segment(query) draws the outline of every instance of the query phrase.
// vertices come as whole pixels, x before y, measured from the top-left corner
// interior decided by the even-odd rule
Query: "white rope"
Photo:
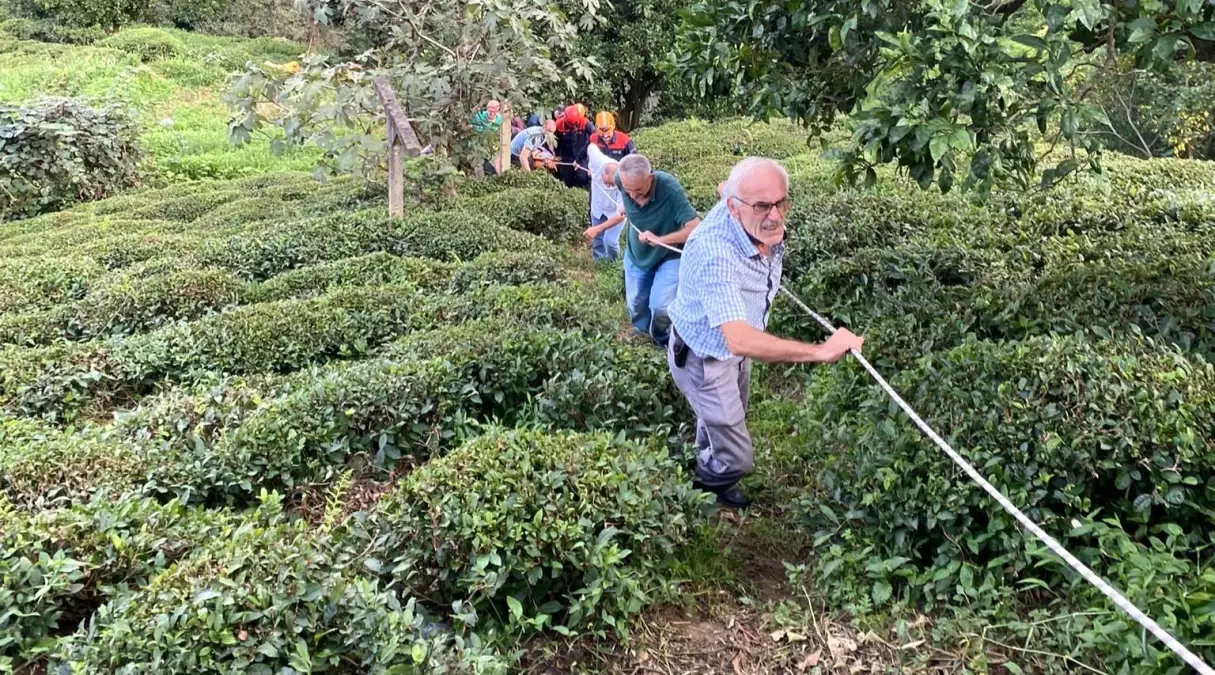
[[[886,393],[916,425],[919,429],[950,457],[960,468],[1028,531],[1041,541],[1082,577],[1105,595],[1113,604],[1133,618],[1145,629],[1156,637],[1175,654],[1202,675],[1215,675],[1215,671],[1132,603],[1116,589],[1074,556],[1020,510],[941,437],[913,410],[887,381],[856,349],[849,351]],[[828,320],[812,310],[793,293],[782,285],[778,289],[831,334],[837,330]],[[682,253],[682,249],[660,242],[653,242],[657,245],[677,253]],[[641,231],[633,224],[632,229],[640,236]]]

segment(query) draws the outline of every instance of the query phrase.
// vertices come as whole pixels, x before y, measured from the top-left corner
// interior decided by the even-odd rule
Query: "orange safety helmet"
[[[616,120],[613,113],[606,111],[602,111],[596,114],[595,123],[596,128],[599,132],[609,134],[615,131],[616,127]]]

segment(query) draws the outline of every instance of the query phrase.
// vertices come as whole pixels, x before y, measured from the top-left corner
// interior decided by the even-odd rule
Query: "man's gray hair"
[[[777,162],[769,158],[752,156],[739,161],[732,169],[726,182],[723,199],[737,198],[740,184],[751,170],[764,166],[774,167],[782,177],[786,194],[789,189],[789,177],[786,169]]]
[[[652,168],[650,162],[645,156],[638,154],[630,154],[620,160],[618,166],[618,172],[623,176],[632,180],[644,178],[648,176],[652,173]]]

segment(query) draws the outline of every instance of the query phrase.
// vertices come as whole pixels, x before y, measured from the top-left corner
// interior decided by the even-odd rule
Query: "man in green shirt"
[[[677,180],[667,172],[653,171],[648,159],[638,154],[631,154],[620,160],[616,180],[622,199],[621,207],[630,224],[642,232],[639,236],[632,226],[627,229],[627,244],[624,260],[626,299],[632,323],[637,330],[650,336],[658,345],[667,346],[671,322],[666,309],[675,298],[678,283],[680,255],[657,245],[681,246],[701,220]]]

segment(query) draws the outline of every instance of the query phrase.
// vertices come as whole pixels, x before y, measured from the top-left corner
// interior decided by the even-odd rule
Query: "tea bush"
[[[699,519],[704,496],[690,487],[678,466],[663,449],[650,449],[600,436],[515,431],[492,432],[413,472],[387,501],[379,515],[382,533],[377,544],[391,556],[378,564],[388,573],[439,603],[465,602],[482,617],[497,617],[514,628],[527,631],[556,627],[559,631],[624,629],[626,618],[664,595],[662,568],[673,551],[686,542]]]
[[[140,152],[135,141],[135,129],[124,110],[113,106],[92,108],[77,100],[65,98],[44,98],[20,105],[0,104],[0,137],[6,140],[0,148],[0,221],[28,216],[59,209],[76,202],[100,199],[138,184]]]
[[[71,632],[77,623],[85,623],[97,605],[147,584],[150,579],[210,540],[224,538],[238,522],[261,518],[255,510],[241,515],[238,520],[231,512],[188,508],[174,502],[162,505],[151,499],[97,499],[69,508],[57,508],[31,513],[21,512],[0,495],[0,569],[6,582],[0,601],[0,664],[15,669],[46,659],[56,653],[56,635]]]
[[[354,556],[342,547],[335,532],[314,530],[307,522],[279,517],[263,525],[250,522],[177,564],[139,592],[127,594],[101,608],[91,624],[63,645],[64,661],[78,672],[165,670],[172,672],[207,670],[227,672],[275,673],[289,669],[300,672],[339,667],[356,667],[371,672],[422,673],[500,669],[492,652],[483,652],[477,640],[470,643],[435,628],[415,599],[402,600],[373,579],[357,576],[349,561]]]
[[[139,27],[124,30],[107,37],[99,42],[100,46],[116,49],[135,55],[145,62],[175,58],[185,53],[184,43],[166,31],[150,27]]]
[[[589,210],[587,192],[580,190],[564,190],[555,194],[550,190],[526,189],[514,189],[485,196],[454,200],[443,210],[464,212],[470,214],[490,214],[497,224],[544,237],[550,241],[573,242],[580,240],[583,231],[589,223]]]
[[[1151,343],[1093,342],[1080,338],[1037,338],[1006,344],[972,342],[951,350],[934,352],[891,380],[915,410],[926,411],[930,421],[948,429],[952,444],[1031,517],[1049,531],[1068,531],[1073,519],[1112,517],[1124,522],[1131,537],[1146,544],[1156,522],[1176,522],[1198,542],[1207,539],[1206,504],[1212,503],[1209,442],[1215,399],[1213,366],[1155,346]],[[912,427],[890,418],[888,400],[876,390],[862,386],[852,374],[842,374],[811,403],[816,409],[809,417],[826,420],[824,437],[840,454],[824,449],[822,482],[834,513],[849,513],[849,526],[860,530],[882,558],[898,557],[914,566],[942,565],[954,555],[1012,573],[1027,572],[1023,536],[1011,518],[960,474],[943,470],[946,459]],[[907,593],[932,599],[949,595],[959,570],[955,567]],[[899,479],[909,474],[922,477],[914,482]]]
[[[306,266],[276,275],[250,289],[250,294],[258,303],[322,293],[343,286],[409,284],[426,291],[446,290],[450,285],[456,265],[423,258],[402,258],[386,252],[378,252],[361,256]]]

